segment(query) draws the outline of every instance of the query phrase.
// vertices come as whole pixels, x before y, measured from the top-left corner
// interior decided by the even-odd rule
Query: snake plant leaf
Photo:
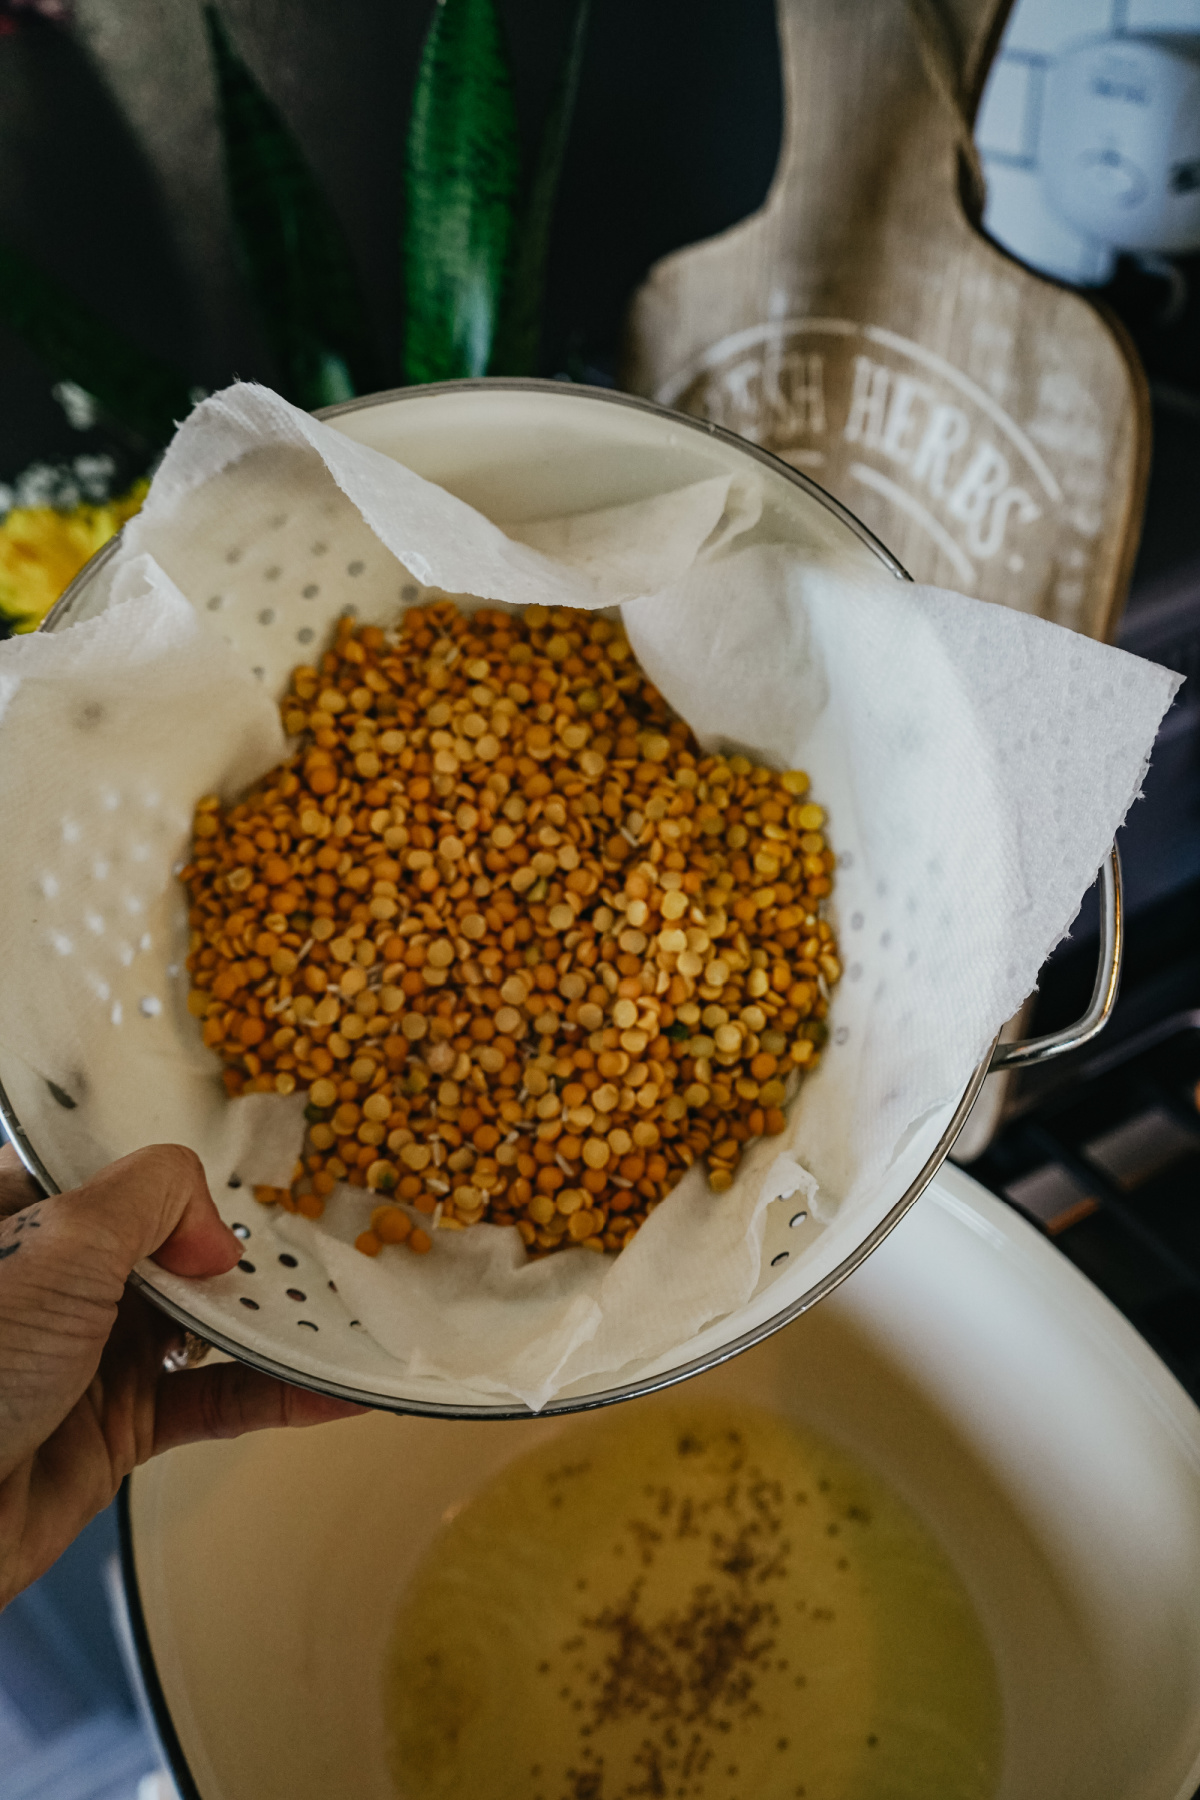
[[[489,366],[506,273],[520,179],[520,154],[511,76],[495,0],[439,0],[419,65],[407,145],[404,256],[406,300],[405,363],[409,381],[421,382],[485,374]]]
[[[284,393],[297,404],[312,409],[350,398],[375,386],[375,360],[359,283],[345,235],[289,127],[241,58],[215,6],[208,5],[205,14],[216,85],[229,202],[241,264],[278,362]]]
[[[77,384],[95,399],[101,412],[128,437],[139,452],[157,450],[171,439],[177,422],[190,413],[193,397],[188,380],[165,363],[138,348],[43,270],[10,247],[0,244],[0,316],[59,377]]]
[[[547,261],[556,200],[571,127],[583,60],[590,0],[577,0],[564,64],[545,121],[519,222],[509,276],[490,367],[492,374],[522,376],[538,372]]]

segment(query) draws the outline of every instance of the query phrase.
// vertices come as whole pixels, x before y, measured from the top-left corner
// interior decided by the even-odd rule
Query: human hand
[[[7,1144],[0,1151],[0,1607],[43,1573],[95,1514],[113,1499],[125,1475],[157,1452],[201,1439],[231,1437],[263,1427],[320,1423],[366,1410],[296,1388],[234,1362],[168,1374],[163,1360],[182,1340],[181,1328],[126,1285],[135,1263],[149,1255],[171,1272],[194,1278],[226,1272],[240,1259],[241,1245],[219,1218],[197,1156],[179,1146],[158,1146],[136,1152],[107,1167],[77,1190],[43,1199]]]

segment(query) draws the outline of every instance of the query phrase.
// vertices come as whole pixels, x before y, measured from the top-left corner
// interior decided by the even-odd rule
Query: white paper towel
[[[98,621],[0,646],[0,835],[0,1040],[28,1066],[22,1122],[62,1186],[138,1143],[174,1137],[200,1150],[218,1195],[235,1166],[245,1180],[285,1180],[302,1131],[297,1107],[265,1096],[228,1103],[186,1007],[184,899],[171,872],[185,851],[193,802],[206,790],[231,795],[280,759],[284,746],[272,700],[342,606],[383,621],[426,586],[504,604],[621,605],[644,667],[707,746],[741,747],[778,766],[808,767],[841,860],[834,901],[846,975],[834,1001],[832,1042],[778,1138],[753,1146],[732,1189],[717,1197],[694,1170],[617,1259],[573,1251],[528,1264],[513,1233],[486,1227],[438,1236],[432,1256],[364,1259],[350,1245],[363,1222],[364,1196],[343,1189],[318,1226],[281,1214],[278,1229],[316,1249],[354,1316],[414,1372],[435,1371],[538,1406],[569,1382],[662,1352],[743,1303],[757,1285],[766,1204],[800,1185],[825,1213],[869,1197],[912,1126],[956,1093],[1068,924],[1138,789],[1158,722],[1179,682],[1173,674],[1029,617],[936,591],[805,564],[794,549],[737,542],[760,514],[756,477],[715,480],[609,512],[521,527],[519,544],[461,501],[259,389],[240,386],[203,404],[180,431],[119,554],[112,608]]]

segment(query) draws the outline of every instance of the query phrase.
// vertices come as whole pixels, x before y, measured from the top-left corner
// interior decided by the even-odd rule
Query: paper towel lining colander
[[[776,525],[795,542],[830,546],[849,561],[905,572],[861,524],[801,473],[716,427],[614,393],[527,382],[450,383],[378,397],[331,410],[339,428],[502,518],[520,516],[512,501],[521,489],[567,514],[596,504],[590,486],[571,494],[569,482],[620,471],[620,485],[656,492],[691,477],[699,463],[741,473],[755,463]],[[844,1279],[896,1224],[942,1164],[990,1068],[1033,1064],[1075,1049],[1102,1028],[1115,1000],[1121,949],[1119,869],[1115,852],[1103,869],[1101,965],[1091,1007],[1075,1027],[1047,1039],[995,1046],[974,1071],[957,1102],[947,1101],[913,1129],[871,1205],[821,1222],[798,1200],[769,1207],[759,1285],[747,1304],[659,1357],[567,1388],[546,1410],[575,1410],[650,1392],[733,1356],[794,1318]],[[151,1265],[134,1279],[163,1309],[200,1337],[253,1365],[308,1386],[383,1407],[459,1418],[524,1416],[526,1408],[428,1377],[411,1376],[353,1321],[316,1258],[281,1243],[235,1180],[217,1202],[247,1246],[240,1270],[211,1284],[191,1284],[186,1295],[162,1293]],[[54,632],[101,612],[108,603],[107,551],[92,559],[42,627]],[[22,1127],[20,1071],[0,1052],[0,1115],[26,1165],[47,1191],[55,1191],[43,1156]],[[297,660],[345,608],[346,594],[333,585],[309,605]],[[263,607],[254,628],[269,629],[275,614]]]

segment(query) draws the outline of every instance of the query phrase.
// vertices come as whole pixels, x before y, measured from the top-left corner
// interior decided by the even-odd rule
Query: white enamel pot
[[[813,1426],[865,1459],[921,1513],[966,1581],[995,1661],[1004,1710],[1004,1764],[995,1800],[1190,1800],[1200,1778],[1200,1413],[1134,1331],[1046,1238],[950,1166],[890,1238],[830,1299],[752,1350],[699,1378],[693,1394],[767,1407]],[[131,1620],[158,1728],[184,1800],[397,1800],[387,1773],[382,1696],[384,1650],[406,1582],[441,1520],[512,1458],[564,1428],[562,1419],[528,1420],[505,1427],[380,1414],[311,1432],[271,1433],[179,1450],[139,1468],[122,1498],[124,1561]]]

